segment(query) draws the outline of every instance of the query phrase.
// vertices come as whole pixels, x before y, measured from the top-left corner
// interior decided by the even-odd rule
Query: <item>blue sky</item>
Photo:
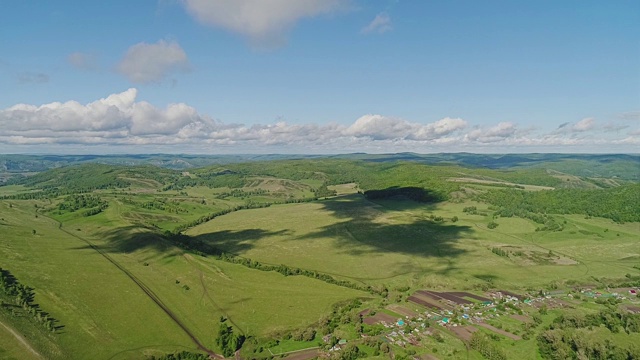
[[[0,152],[118,153],[128,152],[207,153],[254,153],[427,152],[640,152],[640,4],[636,1],[569,1],[249,0],[42,1],[3,1],[0,11]]]

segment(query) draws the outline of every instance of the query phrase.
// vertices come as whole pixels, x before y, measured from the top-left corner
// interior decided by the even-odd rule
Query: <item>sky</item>
[[[524,152],[604,153],[640,153],[640,5],[639,1],[545,0],[528,1],[468,0],[142,0],[80,1],[0,0],[0,153],[120,154],[125,153],[193,153],[200,154],[297,153],[301,154],[439,152],[519,153]]]

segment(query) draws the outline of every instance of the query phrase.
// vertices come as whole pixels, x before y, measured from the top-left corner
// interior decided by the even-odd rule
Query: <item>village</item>
[[[630,288],[620,288],[601,291],[588,287],[582,287],[569,290],[558,290],[533,294],[519,294],[503,290],[490,291],[481,296],[467,292],[441,292],[429,290],[418,290],[408,297],[403,304],[391,304],[379,310],[368,309],[360,312],[364,324],[368,325],[369,332],[362,333],[363,338],[375,336],[388,343],[405,349],[424,346],[426,340],[442,342],[447,334],[454,336],[465,342],[469,342],[473,334],[481,328],[488,330],[492,337],[502,337],[516,341],[527,338],[530,334],[527,330],[533,328],[541,323],[540,314],[545,314],[549,310],[563,308],[574,308],[581,302],[592,301],[602,303],[606,302],[620,304],[622,308],[633,313],[640,313],[638,289]],[[343,340],[342,347],[347,342]]]

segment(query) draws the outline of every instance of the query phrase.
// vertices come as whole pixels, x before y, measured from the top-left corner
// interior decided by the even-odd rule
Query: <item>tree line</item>
[[[20,316],[20,310],[30,316],[32,320],[48,331],[55,332],[56,328],[55,323],[58,321],[40,309],[39,305],[34,303],[35,292],[29,287],[21,283],[7,270],[0,268],[0,294],[3,299],[10,302],[0,301],[0,307],[9,311],[12,316]]]
[[[592,329],[602,327],[607,329],[612,333],[618,333],[622,331],[628,334],[635,333],[640,333],[640,314],[634,314],[622,311],[613,307],[609,307],[594,314],[584,314],[575,312],[560,314],[537,338],[538,349],[542,357],[546,359],[578,359],[585,358],[597,360],[603,359],[622,360],[640,359],[640,346],[632,343],[614,343],[609,340],[596,334]]]
[[[478,199],[501,208],[496,214],[503,216],[513,216],[528,217],[537,222],[546,224],[549,220],[548,214],[582,214],[588,216],[604,217],[620,223],[627,222],[640,222],[640,184],[629,184],[613,188],[605,189],[561,189],[537,191],[523,191],[512,189],[491,190],[479,195]]]

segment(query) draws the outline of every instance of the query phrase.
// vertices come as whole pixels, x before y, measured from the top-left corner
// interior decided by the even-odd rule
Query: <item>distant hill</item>
[[[401,161],[437,165],[459,165],[464,167],[498,169],[512,169],[533,168],[551,170],[580,177],[599,178],[614,178],[640,182],[640,155],[622,154],[491,154],[456,153],[420,154],[412,153],[377,154],[353,153],[336,155],[293,155],[273,154],[251,155],[183,155],[161,154],[126,155],[0,155],[0,181],[16,174],[33,173],[66,166],[90,163],[133,166],[150,165],[177,170],[193,169],[213,165],[280,160],[305,159],[335,159],[358,160],[368,162],[394,162]]]

